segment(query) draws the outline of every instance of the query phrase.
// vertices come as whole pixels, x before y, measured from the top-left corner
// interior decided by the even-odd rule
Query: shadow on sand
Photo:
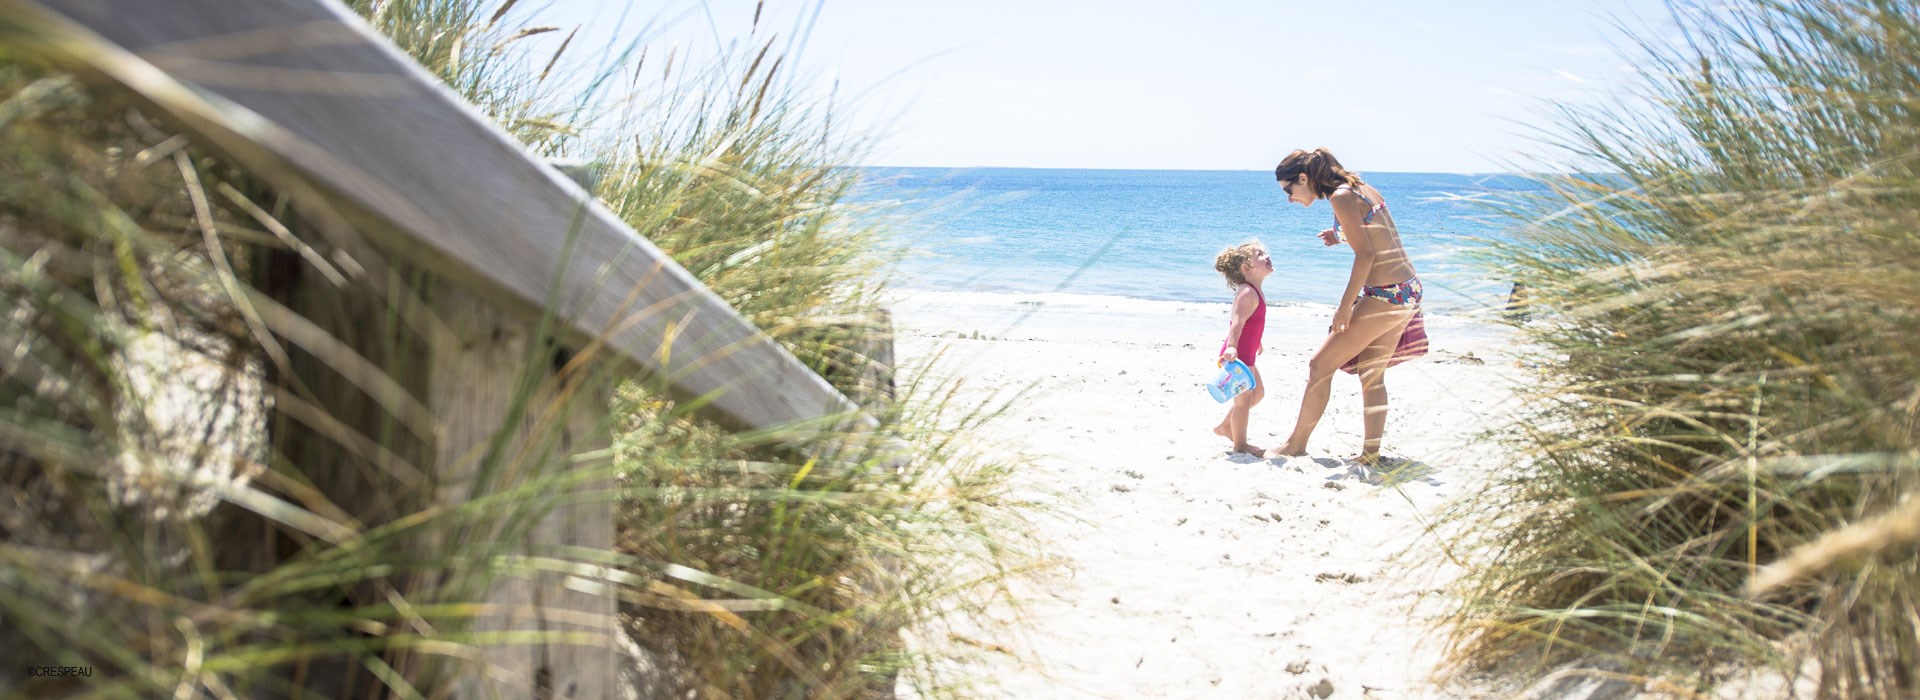
[[[1394,487],[1417,482],[1435,486],[1444,484],[1437,478],[1438,470],[1424,461],[1410,458],[1388,457],[1371,463],[1354,458],[1310,457],[1283,458],[1266,460],[1277,466],[1292,464],[1299,462],[1310,462],[1323,468],[1339,470],[1328,475],[1325,480],[1337,482],[1359,482],[1374,486]]]

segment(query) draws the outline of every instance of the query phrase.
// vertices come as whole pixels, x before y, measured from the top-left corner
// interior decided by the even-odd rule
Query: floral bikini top
[[[1383,198],[1381,202],[1375,203],[1365,195],[1363,191],[1348,185],[1341,185],[1334,191],[1348,190],[1352,192],[1370,205],[1370,209],[1363,218],[1363,225],[1370,224],[1377,213],[1387,210],[1387,205]],[[1336,234],[1341,233],[1341,227],[1336,216],[1334,227]]]

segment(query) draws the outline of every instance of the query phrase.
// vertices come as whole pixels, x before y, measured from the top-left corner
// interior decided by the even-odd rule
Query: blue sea
[[[1188,302],[1229,301],[1229,291],[1212,266],[1215,255],[1227,246],[1256,238],[1267,246],[1277,270],[1262,287],[1271,304],[1333,306],[1346,283],[1353,256],[1347,246],[1323,247],[1315,234],[1332,225],[1332,210],[1322,201],[1307,209],[1288,202],[1269,171],[1223,171],[866,167],[856,201],[882,204],[900,217],[888,223],[897,243],[911,251],[895,282],[908,289],[1016,294],[1063,293]],[[1504,239],[1512,222],[1490,206],[1504,197],[1538,191],[1538,186],[1518,176],[1377,172],[1362,175],[1384,194],[1425,286],[1427,307],[1436,314],[1466,314],[1505,302],[1511,281],[1493,278],[1462,254],[1483,239]]]

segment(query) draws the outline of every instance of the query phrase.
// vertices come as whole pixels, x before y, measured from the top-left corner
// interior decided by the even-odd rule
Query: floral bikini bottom
[[[1416,276],[1401,283],[1379,286],[1363,286],[1356,300],[1370,297],[1382,300],[1388,303],[1403,306],[1418,306],[1422,299],[1422,285]]]

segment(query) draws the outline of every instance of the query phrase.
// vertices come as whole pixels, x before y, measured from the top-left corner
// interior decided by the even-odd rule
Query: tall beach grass
[[[1708,691],[1732,672],[1764,668],[1817,685],[1820,698],[1905,698],[1920,692],[1920,558],[1912,524],[1920,477],[1920,349],[1920,71],[1920,9],[1910,2],[1879,0],[1747,0],[1673,5],[1685,42],[1641,42],[1641,79],[1652,110],[1623,106],[1564,111],[1558,146],[1594,174],[1545,178],[1553,193],[1515,208],[1520,242],[1492,250],[1491,262],[1533,289],[1533,322],[1522,329],[1540,368],[1523,418],[1493,437],[1513,446],[1495,487],[1462,503],[1450,517],[1471,557],[1452,631],[1455,668],[1534,673],[1576,660],[1651,681],[1651,688],[1680,695]]]
[[[937,678],[938,657],[966,649],[944,642],[945,621],[1007,602],[998,582],[1034,562],[1022,514],[1027,508],[1004,489],[1012,462],[983,450],[973,434],[1005,406],[954,404],[952,381],[891,386],[892,374],[864,372],[893,332],[882,301],[886,271],[893,262],[883,232],[850,197],[860,172],[837,164],[858,162],[862,135],[835,133],[832,106],[803,94],[799,70],[781,50],[788,38],[767,30],[757,17],[747,34],[710,64],[687,66],[685,58],[648,47],[631,67],[638,83],[613,132],[626,138],[599,146],[603,201],[761,328],[863,405],[881,424],[850,463],[827,464],[771,448],[778,435],[723,433],[631,385],[618,457],[631,496],[622,502],[620,550],[635,557],[718,573],[739,584],[777,593],[792,603],[787,608],[743,615],[671,605],[629,605],[636,640],[686,665],[675,684],[714,697],[833,697],[889,693],[902,672],[924,693],[960,692],[967,679]],[[913,447],[907,456],[880,446],[887,437]]]

